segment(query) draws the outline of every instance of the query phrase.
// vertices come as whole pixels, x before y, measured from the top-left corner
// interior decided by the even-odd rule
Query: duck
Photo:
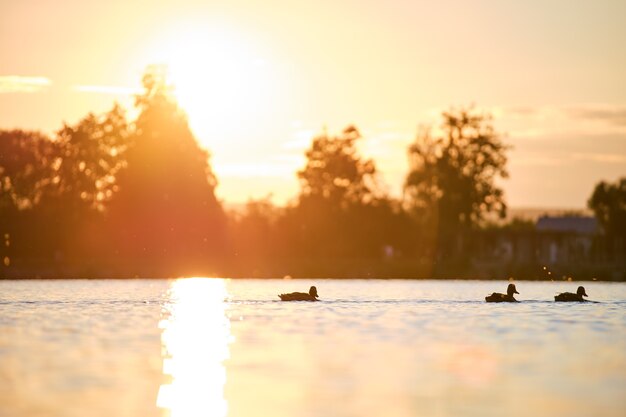
[[[315,286],[311,286],[308,293],[298,292],[289,293],[285,294],[278,294],[279,298],[283,301],[318,301],[318,295],[317,290]]]
[[[577,290],[576,294],[568,292],[565,292],[555,296],[555,302],[582,302],[587,301],[582,297],[588,297],[585,290],[584,286],[579,286]]]
[[[520,294],[516,289],[515,285],[511,283],[507,288],[507,294],[497,293],[495,292],[485,297],[486,302],[519,302],[514,298],[513,294]]]

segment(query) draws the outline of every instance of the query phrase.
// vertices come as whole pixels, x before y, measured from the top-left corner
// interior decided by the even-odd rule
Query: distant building
[[[606,238],[596,218],[589,216],[573,216],[569,215],[549,216],[545,215],[538,218],[535,224],[516,228],[511,225],[483,230],[479,231],[474,238],[471,252],[472,264],[477,275],[485,278],[520,277],[546,279],[561,279],[568,277],[591,279],[598,274],[609,279],[622,279],[626,277],[623,266],[625,262],[608,257]]]
[[[537,241],[536,246],[537,259],[541,264],[555,265],[571,263],[582,263],[592,261],[594,243],[602,232],[596,217],[578,216],[561,216],[555,217],[543,216],[538,219],[536,226]]]
[[[600,227],[596,217],[584,216],[541,216],[537,221],[536,230],[540,232],[549,232],[572,233],[583,235],[594,235],[600,233]]]

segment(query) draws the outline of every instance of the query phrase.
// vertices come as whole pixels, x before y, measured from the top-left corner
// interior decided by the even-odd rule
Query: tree
[[[626,238],[626,176],[613,183],[602,181],[597,184],[591,196],[588,201],[588,207],[593,210],[598,220],[603,227],[607,236]]]
[[[116,177],[124,161],[124,152],[128,145],[129,135],[129,128],[123,109],[116,103],[109,112],[99,115],[90,113],[74,125],[65,124],[57,133],[54,141],[61,154],[56,162],[52,181],[54,186],[49,188],[37,210],[38,215],[35,223],[45,235],[51,251],[56,259],[75,266],[84,265],[101,256],[105,249],[103,217],[103,212],[117,189]]]
[[[52,179],[61,154],[58,145],[50,140],[50,138],[38,132],[18,130],[1,130],[0,135],[0,210],[4,211],[11,208],[19,210],[32,208],[38,204],[47,187],[52,183]]]
[[[305,167],[297,173],[301,186],[299,197],[296,205],[287,209],[285,215],[278,220],[277,227],[286,238],[280,241],[287,242],[286,250],[298,256],[310,259],[318,257],[369,258],[383,256],[383,246],[394,245],[401,235],[393,225],[399,224],[395,218],[401,214],[399,209],[386,195],[380,183],[374,161],[362,158],[358,153],[356,145],[361,136],[357,128],[349,125],[337,136],[330,136],[325,133],[312,139],[311,147],[306,151],[307,162]]]
[[[499,177],[504,178],[508,177],[506,152],[508,148],[502,141],[500,135],[493,128],[491,116],[477,111],[472,107],[442,112],[443,122],[441,126],[441,132],[433,134],[432,129],[422,129],[408,151],[410,170],[404,185],[405,201],[409,207],[423,219],[425,223],[433,225],[431,231],[439,241],[440,249],[451,249],[455,237],[481,223],[487,214],[494,212],[503,217],[507,214],[503,191],[494,182]]]
[[[281,242],[277,234],[278,230],[277,222],[282,214],[282,210],[271,203],[271,194],[266,197],[256,200],[250,199],[245,205],[243,210],[230,213],[231,222],[230,233],[234,250],[235,256],[229,270],[240,276],[254,277],[261,273],[271,275],[268,271],[275,265],[282,262],[276,259]]]
[[[66,124],[58,131],[56,141],[61,151],[61,155],[57,169],[56,181],[58,185],[57,194],[62,198],[66,211],[74,207],[84,207],[102,211],[117,189],[116,176],[124,164],[123,155],[128,146],[129,134],[129,128],[123,109],[116,103],[110,111],[102,115],[97,115],[90,113],[74,126]]]
[[[4,262],[5,255],[8,263],[15,265],[16,259],[43,257],[50,254],[49,227],[38,227],[42,224],[41,203],[46,194],[50,193],[56,185],[54,179],[61,155],[59,146],[48,137],[38,132],[18,130],[1,130],[0,135],[0,249],[0,262]]]
[[[374,162],[370,160],[364,160],[357,154],[356,143],[361,137],[360,133],[355,126],[349,126],[342,131],[341,136],[331,137],[325,133],[313,139],[311,147],[306,153],[307,163],[304,169],[297,173],[301,183],[300,199],[321,199],[337,207],[345,207],[350,204],[366,204],[374,202],[381,194],[380,186],[377,179],[377,174]]]
[[[223,247],[224,239],[225,218],[221,205],[215,195],[216,179],[209,164],[209,153],[200,148],[188,125],[186,116],[173,97],[163,68],[150,67],[143,78],[144,92],[135,99],[139,112],[125,157],[125,167],[119,172],[118,192],[111,202],[109,214],[115,252],[122,262],[124,258],[142,270],[141,265],[159,268],[177,269],[198,267]]]
[[[38,258],[46,261],[70,255],[75,259],[84,259],[101,249],[98,231],[102,219],[98,212],[112,195],[115,187],[115,175],[121,164],[121,158],[127,137],[127,124],[122,109],[116,105],[111,111],[103,115],[90,114],[73,126],[65,124],[52,139],[35,132],[13,131],[0,133],[2,190],[0,198],[2,209],[1,223],[11,223],[1,228],[9,231],[18,254],[31,258]]]

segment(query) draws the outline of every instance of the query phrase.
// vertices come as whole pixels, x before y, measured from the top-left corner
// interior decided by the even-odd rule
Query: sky
[[[442,110],[472,105],[493,114],[495,127],[512,147],[509,153],[509,178],[500,182],[510,207],[583,208],[598,180],[614,181],[626,174],[626,0],[429,1],[413,0],[233,0],[229,1],[163,0],[0,0],[0,128],[36,129],[52,134],[65,123],[74,124],[89,112],[101,113],[111,108],[115,100],[127,108],[129,117],[134,117],[133,96],[139,89],[142,72],[151,64],[167,64],[178,99],[200,144],[211,152],[211,162],[219,181],[218,196],[229,204],[269,196],[279,205],[296,197],[298,190],[296,171],[305,165],[304,151],[320,132],[339,133],[346,125],[355,124],[364,136],[358,147],[364,157],[373,158],[391,194],[399,197],[408,168],[406,148],[415,138],[419,126],[438,126]]]

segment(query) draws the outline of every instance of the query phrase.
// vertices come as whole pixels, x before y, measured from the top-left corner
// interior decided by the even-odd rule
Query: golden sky
[[[498,130],[507,133],[507,142],[514,146],[509,163],[511,178],[502,183],[512,207],[583,207],[596,182],[626,176],[626,0],[545,1],[295,0],[167,1],[147,0],[0,0],[0,128],[21,128],[54,131],[65,121],[73,124],[90,111],[100,112],[109,109],[115,100],[132,109],[132,98],[147,64],[168,63],[181,105],[186,110],[196,136],[212,153],[212,162],[220,183],[217,194],[229,203],[272,194],[277,204],[295,197],[298,187],[295,171],[304,165],[304,152],[313,136],[325,128],[332,134],[354,123],[363,132],[362,153],[376,161],[390,190],[397,196],[407,171],[406,146],[412,141],[420,124],[436,123],[438,113],[451,107],[473,104],[494,113]]]

